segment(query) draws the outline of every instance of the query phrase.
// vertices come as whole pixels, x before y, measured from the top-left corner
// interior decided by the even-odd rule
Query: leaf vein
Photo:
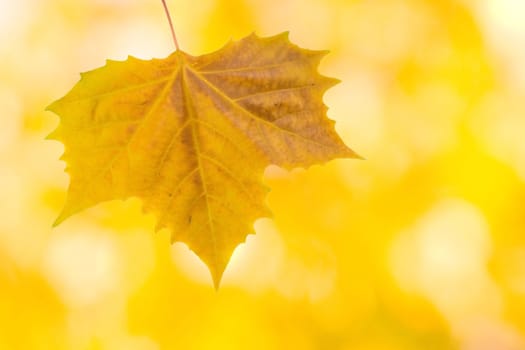
[[[205,154],[202,154],[201,157],[204,158],[209,161],[222,170],[233,180],[237,183],[242,190],[252,202],[256,202],[253,197],[250,191],[246,188],[245,184],[241,182],[229,168],[221,162]]]
[[[251,118],[263,124],[267,125],[276,130],[290,136],[300,138],[306,142],[310,143],[326,148],[331,148],[330,146],[323,144],[299,134],[283,128],[268,121],[255,114],[247,109],[243,106],[237,103],[204,77],[196,71],[190,68],[191,71],[198,77],[217,94],[224,100],[243,112],[245,114]]]

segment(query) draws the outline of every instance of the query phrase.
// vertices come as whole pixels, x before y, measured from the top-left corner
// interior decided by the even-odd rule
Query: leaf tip
[[[341,80],[336,78],[330,77],[326,77],[326,81],[327,81],[328,88],[330,88],[341,83],[343,81]]]
[[[140,60],[134,56],[130,55],[128,55],[126,61],[131,61],[135,62]],[[175,51],[176,52],[179,50]]]
[[[281,33],[276,36],[287,40],[289,39],[290,31],[285,31]]]
[[[71,204],[75,202],[73,202],[71,197],[70,197],[68,193],[68,198],[66,199],[66,203],[58,216],[55,220],[52,225],[52,227],[56,227],[68,218],[74,214],[87,207],[85,206],[76,206]]]
[[[59,140],[60,138],[60,133],[59,128],[56,128],[55,130],[48,134],[45,138],[45,140]]]
[[[61,224],[61,223],[69,216],[64,214],[64,212],[63,210],[55,220],[52,225],[53,229],[54,228]]]
[[[345,158],[349,158],[361,160],[365,160],[367,159],[357,153],[353,150],[346,146],[345,145],[346,149],[344,156]]]
[[[105,62],[106,67],[111,66],[109,65],[114,65],[114,64],[119,62],[120,61],[110,59],[106,59]],[[84,72],[83,74],[85,74]],[[128,57],[129,59],[129,56]]]
[[[221,278],[220,277],[218,278],[213,278],[213,283],[215,291],[217,292],[219,291]]]
[[[289,41],[289,37],[290,31],[285,31],[275,35],[264,38],[261,39],[265,39],[269,41],[276,41],[280,40]]]
[[[215,291],[218,292],[221,282],[224,270],[225,269],[219,269],[215,270],[211,270],[211,275]]]
[[[55,101],[54,101],[48,105],[43,109],[46,111],[55,112],[55,108],[59,100]]]
[[[363,160],[367,160],[367,159],[359,154],[358,154],[354,152],[354,157],[353,157],[354,159]]]

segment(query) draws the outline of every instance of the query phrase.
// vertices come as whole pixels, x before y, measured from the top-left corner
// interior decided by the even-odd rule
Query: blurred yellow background
[[[508,350],[525,349],[525,3],[520,0],[168,0],[181,48],[195,56],[218,49],[231,38],[238,39],[254,31],[265,37],[289,30],[291,41],[305,48],[332,50],[321,64],[322,73],[343,80],[324,96],[329,112],[345,142],[367,160],[335,160],[324,165],[287,172],[270,166],[264,179],[272,189],[268,201],[275,218],[256,221],[254,234],[236,250],[217,293],[214,289],[207,268],[182,244],[169,245],[168,233],[153,234],[154,218],[142,215],[139,200],[109,202],[80,213],[54,229],[50,228],[64,201],[68,180],[61,160],[62,144],[43,138],[56,127],[59,118],[43,108],[67,92],[79,78],[79,73],[104,65],[106,58],[122,60],[131,55],[146,59],[167,56],[174,48],[160,0],[0,0],[0,349],[337,349],[345,350],[430,349]]]

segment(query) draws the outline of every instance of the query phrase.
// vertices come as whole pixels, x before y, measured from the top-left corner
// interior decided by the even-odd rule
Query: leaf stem
[[[162,0],[162,3],[168,20],[171,31],[171,32],[176,49],[176,50],[180,50],[176,36],[173,25],[171,17],[165,0]]]

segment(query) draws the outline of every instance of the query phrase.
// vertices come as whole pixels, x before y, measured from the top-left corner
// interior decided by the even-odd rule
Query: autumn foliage
[[[88,196],[73,196],[91,204],[55,227],[51,225],[69,200],[67,192],[100,167],[84,165],[102,155],[112,158],[119,151],[93,147],[94,140],[113,142],[120,148],[129,141],[126,129],[79,130],[88,126],[92,113],[112,119],[139,118],[137,99],[103,100],[84,100],[81,113],[44,111],[50,103],[71,90],[88,95],[148,77],[137,66],[159,67],[154,57],[174,59],[170,32],[159,0],[42,0],[0,2],[0,349],[43,350],[246,350],[520,350],[525,349],[525,90],[524,1],[410,0],[235,0],[168,0],[187,70],[197,55],[219,50],[232,37],[234,46],[255,31],[254,43],[280,43],[286,48],[330,49],[330,54],[312,61],[311,78],[322,85],[332,83],[316,74],[336,77],[342,81],[322,94],[326,116],[336,122],[330,128],[367,160],[337,159],[305,168],[270,166],[251,183],[261,190],[259,205],[271,208],[272,216],[247,224],[223,274],[218,292],[212,286],[209,268],[186,244],[172,241],[173,230],[166,227],[155,232],[160,217],[137,196],[94,203],[101,193],[125,192],[123,188],[94,187]],[[229,105],[206,85],[188,70],[186,87],[195,107],[207,102],[222,128],[244,116],[234,108],[236,119],[228,119],[216,105]],[[150,146],[156,140],[164,144],[177,125],[167,123],[153,139],[152,128],[135,129],[129,151],[140,149],[138,142]],[[125,158],[116,157],[113,171],[138,188],[139,174],[153,173],[155,168],[134,166],[135,172],[124,174]],[[202,147],[215,144],[211,154],[233,154],[233,149],[202,125]],[[169,79],[171,70],[158,78],[167,80],[146,90],[154,101]],[[169,120],[168,116],[186,117],[172,107],[148,120]],[[190,146],[177,154],[188,158],[181,166],[194,162]],[[244,146],[267,158],[249,136]],[[110,183],[110,171],[94,179],[96,184]],[[58,126],[58,142],[44,139]],[[255,161],[242,168],[241,174],[262,164]],[[289,39],[269,36],[289,30]],[[231,180],[229,192],[242,196]],[[80,79],[77,73],[99,67]],[[189,215],[181,215],[182,225],[188,226]],[[73,106],[59,103],[53,106],[68,110]],[[164,223],[176,219],[174,209]],[[150,155],[145,164],[160,160]],[[198,91],[213,96],[203,100]],[[303,56],[314,52],[296,49]],[[206,175],[215,169],[210,161]],[[65,151],[65,161],[57,160]]]
[[[285,34],[269,38],[261,38],[251,35],[237,42],[231,42],[215,53],[194,57],[179,50],[163,60],[144,61],[131,57],[125,62],[108,61],[105,67],[83,74],[81,81],[66,95],[48,108],[61,116],[61,124],[51,137],[63,142],[71,181],[66,204],[56,223],[81,210],[103,201],[134,196],[143,200],[145,211],[154,213],[157,218],[157,230],[166,227],[171,231],[172,240],[186,243],[209,266],[216,287],[234,249],[253,229],[254,220],[270,214],[264,202],[267,191],[261,180],[266,165],[275,164],[286,168],[305,167],[340,157],[356,157],[355,153],[344,145],[326,116],[326,108],[322,101],[323,93],[337,81],[320,75],[316,67],[326,52],[304,50],[290,43]]]

